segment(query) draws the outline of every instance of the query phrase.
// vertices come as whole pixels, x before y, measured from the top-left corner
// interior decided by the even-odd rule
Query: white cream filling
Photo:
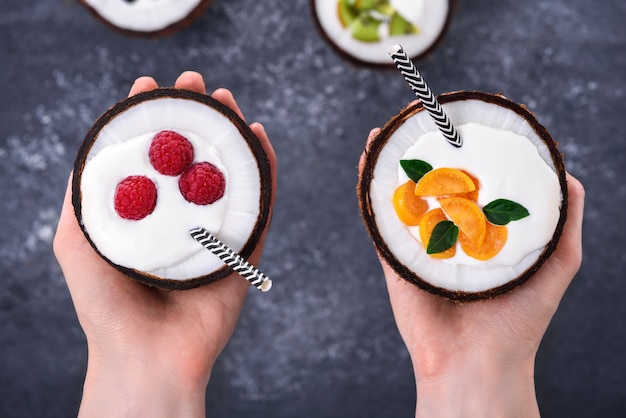
[[[202,139],[188,132],[178,132],[189,140],[194,148],[196,162],[209,162],[219,168],[225,176],[227,188],[224,196],[211,205],[196,205],[185,200],[179,190],[178,183],[179,176],[166,176],[157,172],[150,163],[148,156],[148,149],[156,131],[107,147],[94,157],[84,169],[82,177],[83,218],[91,236],[98,236],[99,247],[113,262],[146,271],[154,270],[163,265],[175,265],[201,249],[189,236],[188,231],[201,221],[204,227],[213,232],[218,233],[228,204],[228,176],[214,150],[202,143]],[[157,186],[157,202],[153,213],[140,220],[127,220],[120,217],[113,208],[115,187],[125,178],[134,175],[148,176]],[[162,245],[169,242],[175,245]]]
[[[82,221],[90,237],[100,252],[115,264],[147,272],[164,278],[184,280],[204,275],[223,267],[223,263],[189,236],[189,230],[198,226],[205,227],[237,252],[242,248],[254,227],[259,213],[260,191],[260,177],[255,158],[238,131],[226,117],[209,107],[190,100],[166,98],[144,102],[117,116],[104,127],[91,150],[81,177],[81,189]],[[165,176],[157,172],[149,162],[148,149],[154,133],[164,129],[174,130],[185,136],[194,146],[195,162],[207,161],[215,165],[225,174],[226,186],[224,197],[210,205],[196,205],[185,200],[178,189],[178,177]],[[129,175],[144,175],[152,179],[157,186],[157,203],[153,213],[140,221],[125,220],[118,216],[113,207],[115,186]]]
[[[551,238],[558,222],[561,199],[560,185],[547,148],[525,120],[513,112],[497,106],[477,101],[471,107],[462,101],[443,105],[444,109],[457,128],[464,142],[460,150],[447,143],[425,111],[410,118],[394,133],[378,158],[371,187],[372,204],[378,228],[386,243],[399,260],[427,281],[437,286],[452,290],[471,291],[483,291],[503,284],[516,277],[532,265]],[[405,226],[395,215],[392,200],[393,190],[408,179],[398,163],[400,159],[422,159],[436,168],[447,167],[464,169],[478,178],[481,183],[478,202],[481,207],[498,198],[515,201],[528,209],[530,216],[508,224],[508,239],[502,251],[492,259],[485,261],[475,260],[464,253],[458,243],[455,258],[438,260],[428,256],[419,240],[418,228]],[[428,199],[431,207],[439,206],[434,199]]]
[[[437,39],[444,29],[449,7],[449,0],[436,1],[416,0],[392,0],[392,5],[406,19],[418,27],[421,32],[417,34],[388,37],[382,29],[380,34],[386,36],[379,41],[370,43],[359,41],[352,36],[351,29],[343,27],[338,15],[338,0],[316,0],[315,11],[322,28],[338,47],[347,53],[363,61],[378,64],[388,64],[392,62],[387,51],[395,44],[401,44],[406,53],[410,56],[416,56],[427,50]]]
[[[124,29],[149,32],[159,30],[183,19],[188,15],[200,4],[201,0],[137,0],[133,2],[129,2],[122,0],[86,0],[86,2],[104,18],[116,26]]]

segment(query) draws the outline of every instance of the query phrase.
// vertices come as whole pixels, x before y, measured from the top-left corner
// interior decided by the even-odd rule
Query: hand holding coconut
[[[62,268],[82,327],[87,337],[89,360],[80,416],[117,416],[119,411],[136,416],[204,416],[205,391],[214,362],[232,334],[249,286],[241,277],[225,277],[210,284],[183,291],[169,291],[147,286],[136,280],[132,280],[97,253],[82,231],[72,208],[72,188],[69,184],[54,242],[55,253]],[[272,147],[262,125],[254,123],[249,126],[263,149],[270,170],[269,207],[273,203],[276,160]],[[206,94],[203,78],[197,73],[185,72],[178,79],[174,87]],[[251,263],[258,264],[269,225],[269,217],[264,222],[247,258]],[[244,119],[230,91],[219,88],[211,96]],[[157,89],[157,83],[150,77],[140,77],[132,87],[129,96]]]
[[[420,101],[413,102],[384,126],[371,132],[359,165],[358,199],[365,225],[374,242],[385,275],[394,317],[413,362],[417,392],[416,416],[540,416],[534,390],[534,359],[543,335],[565,291],[579,267],[582,259],[581,238],[584,192],[582,185],[565,171],[563,157],[549,133],[526,108],[498,95],[479,92],[451,92],[435,97],[400,45],[393,46],[388,52]]]
[[[466,303],[457,303],[444,295],[416,286],[398,273],[379,252],[379,258],[382,265],[397,326],[411,356],[415,374],[417,393],[416,417],[437,416],[539,416],[534,387],[534,360],[542,337],[566,289],[579,268],[582,257],[581,239],[584,198],[584,189],[579,181],[567,173],[568,214],[558,245],[553,253],[528,281],[513,290],[485,300]],[[381,129],[373,129],[359,166],[361,179],[366,159],[371,157],[371,146]]]

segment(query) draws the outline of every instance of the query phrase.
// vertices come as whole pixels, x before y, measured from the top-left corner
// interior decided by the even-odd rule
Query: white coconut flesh
[[[455,148],[445,140],[426,111],[421,111],[407,119],[389,138],[377,159],[370,188],[370,198],[377,229],[388,248],[400,262],[422,279],[434,286],[456,292],[482,292],[499,287],[520,276],[536,262],[551,239],[559,221],[562,196],[558,175],[548,147],[526,120],[510,109],[479,100],[462,100],[444,104],[443,108],[457,128],[464,142],[462,148]],[[419,227],[407,227],[395,214],[392,198],[395,189],[409,179],[399,164],[400,159],[419,159],[427,162],[435,168],[443,167],[463,169],[477,177],[480,183],[478,205],[482,207],[493,200],[501,198],[511,200],[524,206],[531,213],[528,217],[507,224],[508,236],[505,246],[495,257],[486,261],[480,261],[467,256],[457,242],[456,256],[449,259],[435,259],[428,255],[419,239]],[[439,206],[436,199],[429,199],[429,210]]]
[[[173,280],[185,280],[209,274],[225,267],[223,262],[196,242],[189,234],[190,229],[201,226],[214,234],[235,251],[239,252],[249,238],[258,220],[260,208],[261,184],[258,164],[247,143],[235,125],[220,112],[202,103],[187,99],[162,97],[142,102],[117,115],[102,128],[88,153],[80,181],[82,223],[90,238],[101,254],[117,265]],[[172,130],[186,137],[194,147],[194,162],[208,162],[219,168],[226,180],[225,195],[210,205],[197,205],[184,199],[179,191],[178,177],[159,174],[150,163],[148,151],[152,137],[162,130]],[[132,175],[145,176],[153,180],[157,188],[157,203],[153,212],[139,221],[122,219],[114,209],[114,190],[121,180]]]
[[[379,28],[380,40],[375,42],[364,42],[354,38],[351,26],[344,27],[338,15],[338,0],[314,0],[316,17],[322,29],[337,48],[361,61],[376,64],[390,64],[388,52],[394,44],[401,44],[408,55],[414,57],[420,55],[429,49],[437,40],[445,28],[450,6],[448,0],[435,1],[425,0],[391,0],[390,5],[407,20],[419,29],[419,33],[415,34],[389,36],[388,25],[383,23]]]
[[[84,0],[86,4],[93,8],[100,16],[115,26],[123,29],[141,32],[151,32],[160,30],[186,18],[203,0],[134,0],[130,1],[126,0]]]

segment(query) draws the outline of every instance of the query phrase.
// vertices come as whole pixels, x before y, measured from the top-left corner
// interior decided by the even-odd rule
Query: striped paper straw
[[[260,290],[264,292],[269,291],[272,286],[272,280],[259,270],[259,269],[252,265],[212,234],[202,227],[198,227],[190,230],[190,235],[199,243],[218,257],[227,265]]]
[[[435,123],[446,139],[449,143],[456,147],[462,147],[462,140],[457,131],[443,111],[438,101],[421,76],[417,69],[399,44],[395,44],[389,51],[391,57],[409,85],[433,119]]]

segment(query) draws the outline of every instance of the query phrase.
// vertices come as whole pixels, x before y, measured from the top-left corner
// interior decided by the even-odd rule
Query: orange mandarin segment
[[[460,197],[449,197],[438,200],[446,216],[458,226],[459,230],[477,247],[481,246],[484,240],[486,232],[486,219],[481,209],[475,203],[468,199]]]
[[[429,196],[437,197],[438,196],[446,196],[472,192],[476,189],[476,185],[470,176],[464,172],[460,170],[452,168],[437,168],[426,173],[418,182],[415,189],[415,194],[422,197]]]
[[[414,194],[415,182],[410,180],[397,188],[393,196],[393,205],[398,218],[405,224],[409,226],[417,226],[419,223],[422,216],[428,209],[428,203],[423,199]]]
[[[490,259],[499,253],[506,243],[508,235],[508,229],[504,226],[495,225],[488,222],[486,224],[486,233],[482,245],[476,246],[462,233],[459,234],[458,239],[462,249],[469,256],[482,261]]]
[[[457,197],[463,197],[473,201],[476,202],[478,201],[478,198],[480,186],[479,180],[474,176],[464,170],[461,170],[471,179],[475,186],[475,190],[471,191],[471,192],[454,195]]]
[[[426,212],[422,217],[419,224],[419,232],[423,247],[427,249],[433,230],[440,222],[448,220],[442,209],[438,208]],[[456,252],[456,244],[450,248],[442,252],[438,253],[429,254],[431,257],[439,259],[445,259],[453,257]]]

